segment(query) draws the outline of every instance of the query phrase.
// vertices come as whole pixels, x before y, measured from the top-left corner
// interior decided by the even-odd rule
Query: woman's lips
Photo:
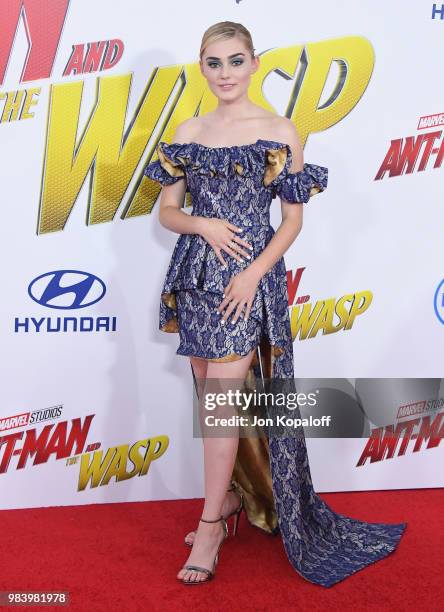
[[[227,84],[223,85],[220,85],[218,86],[224,90],[228,90],[232,89],[235,85],[236,84]]]

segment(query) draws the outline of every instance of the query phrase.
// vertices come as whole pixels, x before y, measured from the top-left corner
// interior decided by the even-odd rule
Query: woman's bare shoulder
[[[294,123],[286,117],[275,114],[275,113],[268,112],[264,116],[266,124],[265,132],[269,135],[268,138],[277,142],[283,142],[289,144],[297,144],[299,141],[299,137],[297,129]]]
[[[201,117],[191,117],[178,124],[175,131],[172,141],[179,144],[188,143],[194,140],[202,126],[203,121]]]
[[[295,124],[289,119],[285,117],[278,116],[274,125],[273,130],[274,135],[273,140],[284,143],[289,145],[292,151],[293,161],[291,170],[294,172],[301,170],[303,167],[303,150],[300,138]]]
[[[272,126],[275,141],[288,142],[290,139],[292,142],[299,141],[299,137],[297,129],[295,125],[291,120],[286,117],[280,116],[276,116],[273,121]]]

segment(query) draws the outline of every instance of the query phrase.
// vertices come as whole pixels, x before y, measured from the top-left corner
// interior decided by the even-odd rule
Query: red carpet
[[[323,499],[337,512],[372,522],[407,522],[408,526],[397,550],[386,558],[356,573],[344,581],[328,589],[307,582],[294,571],[287,560],[280,537],[267,536],[248,524],[243,513],[236,538],[229,537],[222,547],[214,581],[200,586],[183,586],[174,578],[190,552],[181,542],[186,531],[195,527],[200,514],[202,500],[127,503],[0,511],[2,531],[0,589],[66,590],[70,592],[71,604],[68,609],[82,612],[168,610],[175,608],[186,610],[278,610],[320,611],[339,609],[343,611],[401,611],[421,609],[429,612],[442,609],[444,564],[442,548],[442,510],[444,506],[444,489],[375,492],[322,494]],[[42,607],[29,609],[57,609]]]

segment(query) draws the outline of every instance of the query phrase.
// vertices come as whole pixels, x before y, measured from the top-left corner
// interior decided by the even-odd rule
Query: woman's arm
[[[199,216],[192,216],[182,210],[182,205],[186,191],[186,176],[183,180],[179,180],[172,184],[162,186],[158,212],[158,217],[160,224],[171,231],[180,234],[201,234],[201,229],[200,224],[203,218]],[[191,139],[190,132],[194,117],[183,122],[177,127],[173,138],[173,142],[178,143],[188,142],[187,138]]]
[[[303,214],[303,204],[289,203],[281,199],[282,221],[272,238],[265,248],[260,254],[247,268],[251,272],[260,280],[273,266],[283,255],[295,240],[302,228]],[[284,118],[282,125],[282,132],[278,142],[284,142],[290,145],[292,153],[292,165],[289,172],[295,173],[303,169],[303,151],[296,128],[290,120]]]

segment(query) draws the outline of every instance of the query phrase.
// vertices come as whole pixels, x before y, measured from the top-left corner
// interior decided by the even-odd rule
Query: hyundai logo
[[[95,275],[89,273],[76,270],[58,270],[45,273],[35,278],[28,286],[28,294],[34,301],[43,306],[58,309],[75,309],[87,307],[101,300],[104,296],[106,292],[106,287],[103,281]]]
[[[434,307],[435,313],[439,321],[444,324],[444,278],[439,284],[435,292],[434,299]]]

